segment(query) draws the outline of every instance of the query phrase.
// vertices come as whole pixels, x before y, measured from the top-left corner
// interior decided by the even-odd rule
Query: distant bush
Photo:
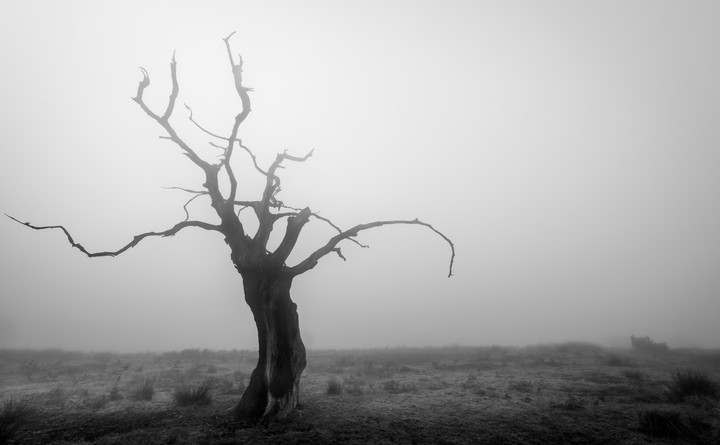
[[[342,394],[343,390],[343,384],[339,379],[335,378],[331,378],[331,379],[327,381],[327,386],[326,393],[329,395],[338,395]]]
[[[634,349],[642,352],[659,353],[665,353],[669,351],[669,348],[666,343],[663,342],[661,343],[653,341],[649,336],[643,337],[639,337],[631,336],[631,344]]]
[[[18,401],[11,398],[4,403],[2,410],[0,410],[0,444],[4,444],[9,442],[14,437],[25,422],[30,412],[28,405],[28,399],[24,398]]]
[[[132,399],[142,401],[149,401],[153,399],[154,393],[155,378],[146,377],[141,385],[132,392]]]
[[[210,392],[213,382],[211,377],[203,381],[198,385],[194,386],[182,385],[175,390],[173,397],[177,405],[181,406],[198,405],[203,405],[211,403],[212,399]]]
[[[705,374],[699,371],[693,370],[687,370],[685,371],[677,370],[673,373],[671,382],[668,387],[668,395],[670,400],[674,402],[679,402],[690,396],[706,397],[716,399],[720,399],[720,388],[717,383]]]

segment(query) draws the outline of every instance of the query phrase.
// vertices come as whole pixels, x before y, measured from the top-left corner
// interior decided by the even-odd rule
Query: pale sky
[[[307,206],[344,228],[373,220],[421,218],[446,234],[456,243],[455,277],[447,278],[449,248],[438,236],[420,227],[386,227],[359,236],[371,249],[344,244],[345,261],[327,255],[316,268],[296,279],[292,291],[308,348],[336,348],[439,345],[521,345],[574,340],[628,346],[630,335],[648,335],[671,346],[720,347],[720,5],[714,1],[623,1],[423,1],[185,2],[7,1],[0,3],[0,121],[0,211],[39,225],[64,224],[89,250],[116,250],[140,232],[165,230],[184,218],[185,193],[163,187],[201,188],[202,176],[133,101],[143,66],[153,81],[145,94],[151,107],[163,111],[170,89],[169,62],[175,50],[181,91],[173,122],[209,160],[218,154],[204,135],[192,135],[183,102],[192,107],[195,118],[217,133],[228,133],[239,107],[222,38],[237,30],[231,44],[245,60],[244,83],[251,88],[252,112],[239,134],[265,167],[283,149],[300,156],[314,148],[312,159],[283,169],[282,201],[297,207]],[[120,257],[91,259],[70,247],[61,231],[32,231],[4,217],[0,222],[0,347],[135,351],[193,348],[256,348],[256,331],[226,245],[219,234],[187,229],[173,238],[147,240]],[[302,235],[295,261],[322,245],[333,232],[315,222]],[[256,199],[263,179],[240,166],[250,160],[237,153],[234,157],[241,179],[240,199]],[[193,218],[202,218],[207,202],[199,198],[189,207]]]

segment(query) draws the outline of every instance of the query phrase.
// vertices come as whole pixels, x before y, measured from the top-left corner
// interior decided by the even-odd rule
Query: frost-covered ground
[[[655,443],[720,443],[720,402],[706,393],[681,396],[672,392],[680,371],[716,384],[720,379],[720,351],[674,351],[652,355],[629,350],[609,350],[580,342],[520,348],[490,347],[403,348],[368,350],[310,351],[302,383],[302,409],[296,417],[271,425],[240,428],[228,411],[243,391],[257,358],[255,352],[192,350],[161,354],[87,354],[58,351],[0,351],[0,397],[5,415],[11,407],[23,407],[18,428],[8,443],[97,443],[101,444],[194,443],[466,443],[471,444],[598,443],[636,444]],[[200,388],[203,382],[210,385],[210,391],[194,405],[178,406],[176,393]],[[9,423],[0,424],[0,436]]]

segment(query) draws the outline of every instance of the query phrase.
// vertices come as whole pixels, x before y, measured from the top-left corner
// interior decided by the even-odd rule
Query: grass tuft
[[[677,370],[673,373],[671,382],[668,387],[667,395],[672,402],[680,402],[691,396],[704,397],[718,400],[720,397],[720,388],[717,383],[705,374],[700,371],[694,370],[687,370],[685,371]]]
[[[142,384],[132,392],[132,400],[145,401],[149,401],[153,399],[154,393],[155,378],[146,377]]]
[[[4,403],[2,410],[0,410],[0,444],[8,443],[17,433],[25,422],[30,412],[28,405],[29,400],[25,398],[18,400],[14,400],[11,398]]]
[[[680,414],[676,411],[666,412],[662,412],[655,410],[649,410],[638,413],[640,426],[640,430],[654,437],[669,438],[684,438],[693,439],[698,437],[680,418]]]
[[[331,379],[327,381],[327,386],[326,393],[329,395],[338,395],[342,394],[343,390],[343,384],[339,379],[335,378],[331,378]]]
[[[205,405],[211,403],[212,399],[210,391],[212,387],[213,379],[211,378],[207,378],[198,385],[189,386],[187,385],[183,385],[175,389],[173,397],[177,405],[181,406],[198,405]]]

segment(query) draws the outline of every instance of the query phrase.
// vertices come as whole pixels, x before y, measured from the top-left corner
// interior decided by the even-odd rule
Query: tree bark
[[[259,355],[257,365],[251,376],[250,381],[237,407],[237,416],[252,423],[269,421],[286,417],[298,407],[300,382],[301,375],[306,365],[306,351],[300,335],[297,307],[290,297],[290,289],[292,282],[292,275],[258,269],[243,273],[243,283],[246,301],[252,311],[258,332]]]

